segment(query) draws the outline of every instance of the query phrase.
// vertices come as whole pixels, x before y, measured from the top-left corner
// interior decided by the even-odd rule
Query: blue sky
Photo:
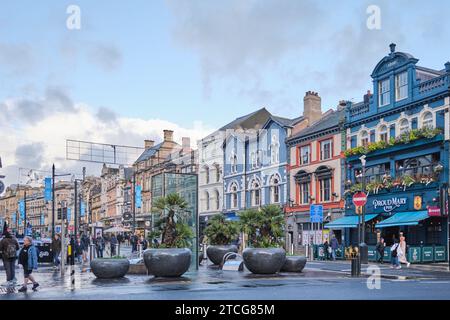
[[[189,134],[194,140],[236,118],[264,106],[279,116],[295,117],[302,113],[302,99],[307,90],[320,92],[324,110],[336,106],[341,99],[360,101],[366,90],[371,89],[370,73],[379,60],[388,53],[390,43],[395,42],[399,51],[409,52],[419,59],[419,65],[439,69],[450,59],[450,22],[447,17],[450,7],[448,0],[419,1],[415,0],[380,1],[352,0],[333,1],[293,0],[230,0],[226,1],[136,0],[130,1],[82,0],[60,1],[5,0],[0,2],[0,129],[11,134],[0,144],[0,152],[4,165],[44,167],[61,158],[65,138],[94,139],[100,142],[140,145],[145,137],[159,139],[163,128],[175,128],[177,137]],[[81,30],[66,29],[67,7],[73,4],[81,8]],[[366,12],[369,5],[379,5],[381,17],[381,30],[369,30],[365,24],[369,16]],[[67,125],[55,134],[49,127],[56,127],[67,120]],[[80,124],[70,125],[71,115],[77,115]],[[40,154],[30,161],[27,149]],[[110,131],[117,127],[116,134]]]

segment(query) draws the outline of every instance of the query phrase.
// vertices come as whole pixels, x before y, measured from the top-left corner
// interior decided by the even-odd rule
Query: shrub
[[[239,231],[237,222],[231,221],[226,220],[224,215],[218,213],[208,220],[208,224],[204,231],[205,234],[208,238],[210,244],[215,245],[225,245],[230,244],[234,240],[236,240],[239,234]]]

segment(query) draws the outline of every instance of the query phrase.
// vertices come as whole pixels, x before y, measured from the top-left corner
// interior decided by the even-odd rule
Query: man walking
[[[331,241],[331,252],[332,260],[335,261],[336,259],[336,252],[339,246],[338,240],[337,239],[333,233]]]
[[[380,237],[380,239],[376,246],[376,250],[379,255],[378,262],[382,264],[384,263],[384,257],[385,245],[384,238]]]
[[[5,269],[7,281],[7,286],[14,285],[17,281],[15,275],[15,264],[17,257],[17,252],[19,249],[19,245],[17,240],[11,233],[9,228],[7,228],[5,223],[4,232],[3,231],[4,238],[0,242],[0,251],[2,252],[3,264]]]
[[[115,256],[116,254],[116,248],[118,244],[118,241],[115,235],[113,234],[110,239],[110,245],[111,257]]]
[[[82,255],[83,259],[83,262],[87,262],[88,251],[90,246],[90,241],[88,236],[84,233],[83,234],[81,240],[83,251]]]
[[[105,247],[105,242],[102,236],[100,234],[95,240],[96,249],[97,253],[97,257],[99,258],[103,258],[103,251]]]
[[[60,236],[59,234],[55,234],[53,241],[52,239],[51,247],[53,255],[53,257],[54,269],[58,268],[58,267],[60,264],[59,256],[61,252],[61,243]]]

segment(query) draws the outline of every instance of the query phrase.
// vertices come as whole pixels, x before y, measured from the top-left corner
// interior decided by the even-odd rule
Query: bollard
[[[118,250],[117,255],[120,256],[120,242],[116,245],[118,246]]]
[[[352,259],[351,257],[351,276],[354,277],[359,277],[360,275],[360,267],[358,262],[358,258],[357,257],[353,257]]]
[[[142,244],[138,244],[138,250],[139,258],[142,258]]]
[[[95,245],[96,244],[90,244],[90,260],[91,262],[94,258],[95,252],[94,253]]]

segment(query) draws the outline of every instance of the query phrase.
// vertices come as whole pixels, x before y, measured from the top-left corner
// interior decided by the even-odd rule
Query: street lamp
[[[71,174],[56,174],[55,171],[55,166],[53,163],[52,168],[52,239],[54,239],[55,231],[55,177],[69,176]]]
[[[367,263],[367,255],[368,249],[366,244],[365,243],[365,206],[364,204],[361,208],[361,222],[359,231],[360,231],[359,252],[359,269],[360,271],[361,263]],[[365,192],[365,175],[366,157],[367,156],[363,155],[358,159],[361,161],[362,169],[362,192],[366,193]]]

